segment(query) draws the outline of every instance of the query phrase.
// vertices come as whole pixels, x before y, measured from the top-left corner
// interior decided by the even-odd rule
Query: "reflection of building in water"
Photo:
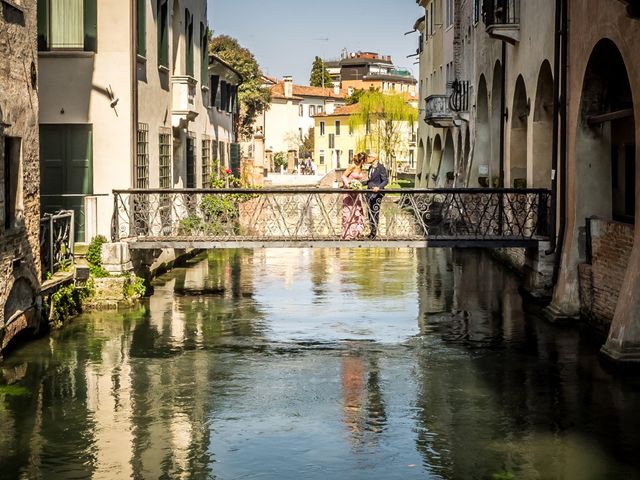
[[[424,331],[426,316],[432,314],[448,313],[452,311],[453,297],[453,270],[452,251],[448,249],[425,248],[416,250],[417,256],[418,295],[419,319],[422,333]]]
[[[343,420],[348,430],[350,442],[354,448],[377,446],[379,434],[385,429],[387,421],[386,409],[380,388],[379,369],[376,353],[357,350],[343,354],[341,361],[342,365],[341,378],[343,401]]]

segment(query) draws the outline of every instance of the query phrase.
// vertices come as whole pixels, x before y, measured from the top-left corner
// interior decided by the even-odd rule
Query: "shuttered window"
[[[97,0],[42,0],[37,2],[38,50],[42,51],[55,50],[72,50],[97,51]]]
[[[158,65],[160,66],[169,67],[168,28],[168,0],[158,0],[158,18],[157,27],[158,31],[157,35],[158,49]]]
[[[146,54],[146,0],[137,0],[136,6],[137,34],[137,39],[136,50],[138,55],[145,56]]]

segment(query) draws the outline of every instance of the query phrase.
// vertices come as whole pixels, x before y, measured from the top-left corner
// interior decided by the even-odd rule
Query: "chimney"
[[[283,77],[284,89],[284,96],[287,98],[291,98],[293,95],[293,80],[292,76],[285,76]]]
[[[332,115],[335,111],[335,100],[333,99],[326,99],[325,104],[325,113],[328,115]]]

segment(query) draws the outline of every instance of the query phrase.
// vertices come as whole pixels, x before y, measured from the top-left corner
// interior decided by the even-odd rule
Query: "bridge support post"
[[[524,278],[524,287],[528,294],[539,300],[550,300],[553,290],[553,277],[554,255],[546,255],[545,251],[549,249],[549,242],[539,242],[537,247],[527,248],[525,252],[525,263],[523,268]]]
[[[103,243],[101,253],[102,266],[112,275],[117,275],[131,272],[133,269],[133,264],[131,260],[131,255],[128,243],[124,242],[115,242],[111,243]]]

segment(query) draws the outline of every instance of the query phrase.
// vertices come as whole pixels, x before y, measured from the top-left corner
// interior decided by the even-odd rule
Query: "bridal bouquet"
[[[348,188],[352,190],[360,190],[364,189],[364,185],[358,180],[354,180],[350,181]]]

